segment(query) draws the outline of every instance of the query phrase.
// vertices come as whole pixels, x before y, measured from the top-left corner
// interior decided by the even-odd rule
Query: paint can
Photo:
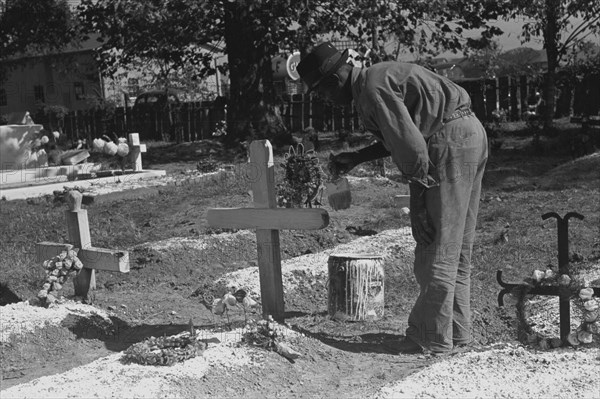
[[[343,254],[331,254],[328,260],[328,271],[329,275],[328,288],[328,313],[334,320],[349,321],[371,321],[380,319],[384,313],[384,275],[383,256],[374,254],[361,254],[345,253]]]

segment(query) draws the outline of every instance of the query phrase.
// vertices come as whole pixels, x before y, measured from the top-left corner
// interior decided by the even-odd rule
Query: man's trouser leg
[[[483,171],[487,157],[487,142],[484,129],[476,117],[468,117],[451,122],[429,139],[429,157],[434,166],[430,173],[441,184],[426,191],[426,207],[436,232],[434,242],[428,246],[416,245],[414,271],[421,290],[410,315],[407,336],[432,351],[441,352],[452,350],[453,344],[465,343],[471,341],[470,300],[470,260]],[[457,341],[453,342],[455,332]]]

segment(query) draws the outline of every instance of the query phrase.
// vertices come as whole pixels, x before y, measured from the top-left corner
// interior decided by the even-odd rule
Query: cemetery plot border
[[[111,170],[105,171],[100,169],[100,165],[89,163],[51,167],[42,167],[34,169],[20,169],[4,171],[0,174],[0,198],[8,201],[50,195],[65,188],[69,189],[78,188],[88,189],[100,184],[128,182],[166,176],[166,170],[144,170],[142,163],[142,154],[146,152],[146,145],[140,143],[139,133],[129,133],[129,157],[133,169],[119,170]]]

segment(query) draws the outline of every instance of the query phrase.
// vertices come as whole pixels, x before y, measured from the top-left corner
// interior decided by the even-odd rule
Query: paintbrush
[[[328,195],[328,201],[333,210],[337,210],[348,209],[351,204],[351,194],[349,182],[346,177],[340,177],[338,171],[330,167],[331,176],[330,181],[326,183],[326,188]],[[334,155],[330,154],[330,163]]]

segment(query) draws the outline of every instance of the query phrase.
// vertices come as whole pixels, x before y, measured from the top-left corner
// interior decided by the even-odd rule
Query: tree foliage
[[[89,32],[99,33],[103,41],[99,54],[103,70],[110,73],[123,66],[132,64],[135,59],[159,60],[165,75],[168,70],[197,67],[199,76],[205,76],[214,72],[209,53],[200,51],[200,47],[224,42],[228,61],[224,68],[230,73],[230,96],[228,106],[228,138],[237,141],[247,138],[269,137],[285,130],[278,115],[277,101],[272,80],[271,61],[273,56],[299,49],[303,54],[325,35],[335,35],[377,47],[394,36],[398,45],[417,51],[435,52],[441,49],[461,50],[468,46],[483,46],[501,31],[486,24],[486,19],[498,17],[501,11],[497,2],[489,0],[481,0],[474,3],[446,0],[419,1],[405,0],[211,0],[84,0],[80,9],[84,25]],[[482,29],[482,34],[479,40],[462,38],[463,29]],[[373,54],[382,55],[379,47]]]
[[[76,44],[77,30],[76,20],[70,10],[66,0],[13,0],[6,2],[4,11],[0,13],[0,83],[6,81],[10,70],[22,64],[25,57],[37,56],[54,53],[68,46]]]
[[[529,41],[533,37],[542,37],[548,60],[548,65],[544,88],[544,98],[547,104],[544,122],[546,126],[551,125],[555,103],[555,98],[557,74],[560,62],[569,60],[569,55],[579,52],[590,38],[598,37],[600,33],[600,2],[596,0],[508,0],[505,18],[513,18],[517,16],[524,16],[529,18],[524,25],[522,35],[525,42]]]
[[[407,49],[412,53],[436,55],[444,50],[467,50],[471,48],[486,48],[495,36],[503,33],[500,29],[488,24],[488,20],[494,19],[503,14],[497,2],[487,0],[472,2],[449,0],[416,1],[406,0],[385,1],[371,0],[345,1],[345,7],[340,7],[346,29],[340,33],[371,46],[380,45],[379,57],[386,58],[381,50],[382,44],[394,39],[396,43],[396,50],[391,58],[396,58],[401,48]],[[476,38],[466,38],[463,34],[466,29],[480,29],[480,36]]]
[[[494,78],[504,69],[505,63],[502,58],[501,49],[498,43],[494,41],[488,47],[472,51],[467,58],[470,65],[478,70],[483,71],[484,76],[487,78]]]
[[[524,42],[528,42],[535,37],[540,37],[547,41],[556,41],[558,59],[567,59],[570,54],[579,50],[591,39],[600,33],[600,3],[596,0],[512,0],[508,5],[510,11],[506,17],[528,17],[523,26],[522,38]],[[548,28],[556,27],[554,32],[549,32]]]
[[[209,43],[219,37],[212,36],[220,22],[210,19],[211,2],[200,2],[184,0],[83,0],[78,8],[80,18],[84,31],[88,34],[98,34],[101,45],[98,49],[98,58],[102,70],[108,75],[116,73],[119,68],[125,68],[142,63],[151,64],[154,68],[157,82],[166,82],[171,73],[184,69],[196,71],[197,78],[211,72],[211,53],[203,50],[200,45]]]
[[[76,21],[71,12],[66,0],[12,0],[7,2],[5,11],[0,14],[0,59],[9,59],[17,56],[36,55],[59,50],[72,43],[76,33]]]

